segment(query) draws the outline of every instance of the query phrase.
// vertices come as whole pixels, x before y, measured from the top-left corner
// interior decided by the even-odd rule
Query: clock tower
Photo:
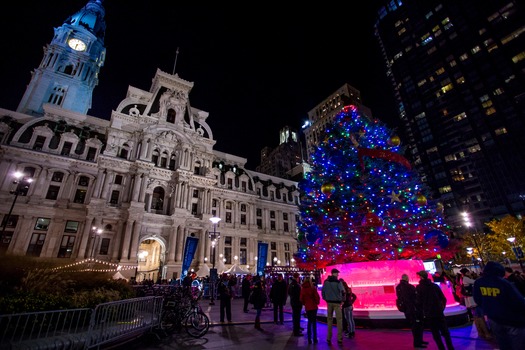
[[[102,0],[91,0],[79,11],[70,17],[59,27],[54,29],[53,41],[44,48],[44,56],[39,67],[32,72],[32,77],[20,102],[17,112],[38,116],[44,115],[43,104],[51,104],[85,115],[91,107],[93,90],[98,83],[98,77],[100,70],[104,63],[106,51],[104,44],[104,39],[106,26],[104,18],[105,11],[102,5]]]

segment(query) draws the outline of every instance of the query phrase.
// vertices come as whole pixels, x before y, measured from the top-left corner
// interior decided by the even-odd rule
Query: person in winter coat
[[[322,298],[327,302],[327,343],[331,344],[333,320],[333,315],[335,311],[337,331],[337,341],[340,346],[343,342],[343,325],[342,327],[343,319],[341,305],[345,296],[344,288],[338,277],[340,271],[335,268],[331,270],[331,275],[323,282],[322,291]]]
[[[504,278],[505,271],[504,266],[499,263],[492,261],[488,261],[484,268],[482,276],[474,282],[473,295],[475,302],[480,305],[485,314],[488,318],[491,330],[496,339],[501,350],[516,350],[523,349],[525,342],[525,299],[520,293],[515,286]]]
[[[454,350],[454,348],[444,313],[447,301],[440,287],[432,282],[428,276],[428,272],[424,270],[417,273],[420,278],[419,283],[416,288],[416,309],[421,311],[424,319],[431,331],[434,340],[439,350]],[[446,348],[444,344],[441,337],[445,338]]]
[[[287,296],[287,286],[282,274],[278,274],[276,279],[272,284],[270,292],[270,299],[273,305],[274,317],[274,323],[284,325],[284,312],[283,308],[286,302]]]
[[[317,334],[317,318],[318,306],[320,302],[320,297],[317,290],[316,286],[312,284],[311,279],[306,277],[301,286],[300,296],[300,300],[304,307],[306,312],[307,320],[307,332],[308,344],[312,344],[312,339],[314,343],[318,343]]]
[[[341,307],[343,314],[343,327],[345,335],[349,338],[355,338],[355,322],[353,316],[353,304],[357,298],[356,294],[352,292],[352,290],[345,281],[341,278],[340,280],[345,290],[345,298]]]
[[[406,319],[411,327],[413,338],[413,347],[418,348],[425,347],[429,343],[423,340],[424,329],[422,313],[417,311],[416,304],[416,287],[409,283],[409,277],[407,274],[403,274],[399,283],[396,287],[396,296],[402,306],[402,310],[398,310],[404,313]]]
[[[250,297],[250,301],[253,305],[256,311],[256,315],[254,328],[262,331],[260,320],[261,313],[267,301],[264,281],[259,279],[254,283],[251,293]]]
[[[298,273],[294,273],[293,278],[288,288],[288,294],[290,297],[290,304],[292,308],[292,313],[293,335],[296,336],[302,336],[300,324],[302,305],[303,305],[300,300],[301,285],[299,284],[300,280],[300,276]]]
[[[248,308],[250,293],[251,295],[252,285],[252,278],[251,274],[247,274],[243,279],[241,285],[242,296],[244,301],[243,305],[243,309],[244,313],[248,313],[249,312]]]
[[[217,290],[219,298],[220,304],[220,322],[224,324],[225,314],[228,322],[232,322],[231,306],[231,302],[232,296],[229,286],[229,280],[228,276],[225,272],[219,281],[217,285]]]
[[[486,339],[491,339],[492,336],[487,326],[481,307],[477,305],[473,297],[473,288],[476,278],[471,271],[466,268],[463,268],[459,271],[462,275],[462,286],[461,290],[464,298],[465,306],[467,307],[469,316],[472,318],[475,327],[480,337]]]

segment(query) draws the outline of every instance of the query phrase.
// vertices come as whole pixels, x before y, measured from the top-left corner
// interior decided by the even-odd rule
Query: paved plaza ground
[[[355,339],[344,338],[342,346],[337,344],[336,327],[333,328],[332,345],[326,343],[327,325],[323,322],[317,322],[319,344],[308,344],[306,334],[301,337],[292,336],[291,310],[285,306],[285,325],[274,325],[273,320],[273,311],[265,308],[262,313],[262,331],[254,329],[255,310],[250,309],[249,313],[243,313],[242,308],[243,299],[234,299],[232,303],[232,323],[219,323],[219,302],[210,307],[209,300],[202,300],[201,305],[210,318],[212,324],[207,334],[201,338],[195,339],[183,333],[176,333],[168,337],[158,338],[152,335],[134,340],[120,347],[119,350],[150,349],[164,350],[177,349],[228,349],[261,350],[310,349],[315,350],[338,349],[367,350],[406,350],[414,349],[412,345],[412,336],[409,329],[403,329],[357,328]],[[491,350],[498,349],[496,343],[478,338],[476,330],[471,323],[459,326],[450,327],[453,341],[456,350]],[[427,350],[438,350],[429,331],[425,331],[425,340],[429,342]],[[301,327],[306,328],[306,319],[302,318]]]

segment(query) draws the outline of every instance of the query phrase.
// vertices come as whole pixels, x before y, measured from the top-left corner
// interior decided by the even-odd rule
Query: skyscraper
[[[525,6],[523,2],[505,0],[483,1],[468,0],[458,1],[439,1],[393,0],[378,11],[375,31],[386,65],[387,75],[391,79],[401,121],[400,132],[404,133],[403,141],[407,147],[407,152],[428,184],[434,189],[434,198],[441,200],[450,224],[461,225],[460,212],[469,211],[476,220],[476,229],[483,229],[483,222],[508,214],[521,215],[525,210],[525,138]]]

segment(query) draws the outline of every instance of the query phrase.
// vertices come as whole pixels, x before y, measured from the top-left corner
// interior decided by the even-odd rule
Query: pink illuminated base
[[[409,277],[410,283],[416,285],[419,283],[419,277],[415,274],[419,271],[426,270],[422,260],[398,260],[396,261],[383,261],[340,264],[326,267],[326,272],[321,275],[321,281],[318,287],[318,291],[321,296],[321,289],[322,283],[331,273],[331,271],[334,267],[340,271],[339,278],[343,278],[352,289],[353,293],[357,294],[357,299],[354,305],[354,311],[364,310],[368,311],[377,310],[394,310],[398,312],[395,303],[396,297],[395,288],[401,279],[401,275],[406,273]],[[449,282],[439,284],[447,300],[447,307],[454,307],[459,305],[455,300],[452,294],[452,286]],[[319,308],[326,310],[326,304],[322,298]]]

